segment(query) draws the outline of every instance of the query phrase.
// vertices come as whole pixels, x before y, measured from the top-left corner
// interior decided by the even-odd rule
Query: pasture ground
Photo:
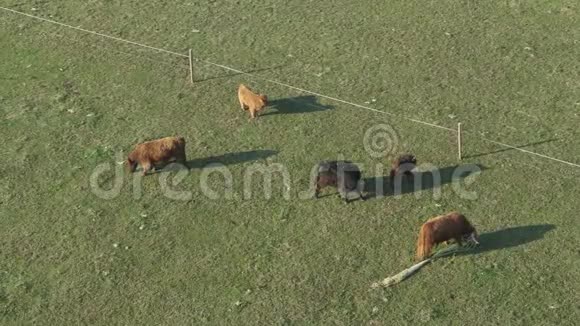
[[[399,325],[431,322],[440,325],[573,325],[580,317],[579,169],[485,143],[474,136],[466,136],[464,164],[480,164],[485,170],[464,180],[448,181],[440,187],[344,205],[335,195],[318,200],[296,199],[308,185],[310,168],[319,161],[342,156],[362,164],[365,178],[381,177],[372,167],[389,159],[371,157],[363,147],[364,131],[383,122],[397,130],[397,152],[412,151],[420,160],[448,172],[457,164],[454,134],[304,94],[208,66],[196,64],[197,84],[188,85],[186,59],[131,46],[0,11],[0,138],[0,324],[122,324]],[[580,162],[580,135],[576,132],[580,119],[580,7],[576,1],[304,1],[208,1],[183,3],[124,1],[5,1],[3,6],[185,54],[191,46],[196,56],[357,103],[367,102],[378,109],[450,127],[461,121],[466,130],[565,160]],[[129,151],[136,142],[174,134],[185,135],[192,170],[177,188],[194,192],[190,201],[174,201],[162,195],[158,174],[143,179],[141,196],[135,196],[127,175],[119,196],[109,200],[99,199],[90,189],[89,176],[100,163],[115,164],[115,153]],[[482,234],[482,247],[472,254],[440,259],[397,287],[372,291],[369,284],[411,266],[418,227],[428,218],[454,209],[464,212]],[[254,163],[282,163],[291,174],[291,201],[283,199],[281,182],[276,178],[272,198],[243,199],[243,175]],[[230,169],[234,179],[234,198],[213,200],[204,196],[199,186],[203,165],[216,157]],[[267,94],[277,105],[253,123],[239,108],[234,92],[241,81]],[[452,186],[467,181],[466,189],[477,193],[477,200],[462,199]],[[218,190],[224,183],[216,176],[209,183]],[[111,173],[100,182],[112,183]]]

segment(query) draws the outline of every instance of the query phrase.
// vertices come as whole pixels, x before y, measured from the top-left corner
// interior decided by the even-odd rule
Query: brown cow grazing
[[[430,256],[432,248],[437,244],[451,240],[455,240],[461,246],[464,239],[479,244],[476,230],[463,215],[457,212],[452,212],[445,215],[438,216],[429,220],[425,223],[421,227],[417,243],[416,259],[419,261],[425,259]]]
[[[416,168],[417,160],[415,156],[410,154],[401,155],[394,160],[392,164],[392,168],[390,174],[391,180],[397,175],[402,174],[409,177],[413,177],[413,170]]]
[[[318,164],[316,180],[315,198],[319,198],[319,194],[321,189],[327,186],[337,187],[339,193],[345,203],[349,203],[348,194],[351,192],[355,192],[358,194],[358,198],[364,201],[365,199],[360,191],[358,185],[361,178],[361,173],[358,167],[354,163],[347,161],[325,161]]]
[[[185,139],[182,137],[166,137],[163,138],[138,144],[132,152],[128,155],[127,164],[130,172],[134,172],[138,164],[143,168],[142,176],[146,175],[148,171],[152,170],[157,165],[165,164],[173,160],[184,165],[186,163],[185,144]]]
[[[240,105],[243,110],[249,110],[251,118],[255,118],[257,113],[262,110],[266,105],[267,107],[268,100],[266,95],[253,93],[253,91],[246,86],[240,83],[238,90],[238,97]]]

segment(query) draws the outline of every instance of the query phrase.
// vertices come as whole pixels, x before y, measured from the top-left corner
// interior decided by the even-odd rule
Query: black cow
[[[362,176],[358,167],[353,163],[349,161],[325,161],[318,164],[316,182],[315,198],[319,198],[319,194],[321,189],[327,186],[336,187],[340,195],[345,202],[349,204],[348,193],[352,192],[356,192],[360,200],[365,200],[358,186]]]
[[[417,160],[415,156],[410,154],[399,155],[392,163],[392,168],[390,174],[392,180],[396,175],[403,174],[409,177],[413,177],[413,170],[416,168]]]

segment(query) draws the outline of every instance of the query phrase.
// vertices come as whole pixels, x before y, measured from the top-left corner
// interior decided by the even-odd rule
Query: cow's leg
[[[347,204],[350,202],[348,196],[348,192],[344,190],[339,190],[339,194],[346,205]]]
[[[316,182],[315,189],[314,198],[318,199],[319,198],[319,194],[321,189],[319,182],[319,177],[316,178]]]
[[[145,161],[144,163],[143,161],[142,167],[143,171],[142,172],[142,176],[144,176],[148,173],[147,172],[151,170],[153,166],[151,162],[147,161]]]

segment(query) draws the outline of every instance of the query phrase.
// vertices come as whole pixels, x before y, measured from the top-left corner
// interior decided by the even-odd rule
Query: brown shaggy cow
[[[165,164],[173,160],[184,165],[186,163],[185,144],[185,139],[182,137],[166,137],[163,138],[138,144],[132,152],[128,155],[127,164],[130,172],[134,172],[138,164],[142,167],[143,171],[142,174],[145,175],[157,165]]]
[[[468,240],[478,244],[478,236],[475,229],[463,215],[457,212],[452,212],[445,215],[438,216],[429,220],[422,225],[419,235],[417,243],[416,260],[423,260],[430,256],[432,248],[439,243],[446,242],[453,239],[461,246],[463,240]]]
[[[266,95],[253,93],[253,91],[246,86],[240,83],[238,90],[238,97],[240,105],[243,110],[249,110],[251,118],[255,118],[257,113],[263,109],[267,104],[268,100]]]
[[[327,186],[337,187],[339,193],[345,203],[349,203],[348,193],[352,192],[356,192],[361,200],[365,201],[365,198],[360,191],[358,187],[359,182],[361,179],[361,173],[358,167],[353,163],[349,161],[325,161],[318,164],[316,180],[315,198],[318,198],[321,189]]]
[[[406,176],[413,177],[413,173],[412,170],[416,168],[417,160],[415,156],[410,154],[401,155],[394,160],[392,164],[392,168],[390,173],[391,181],[396,175],[403,174]]]

